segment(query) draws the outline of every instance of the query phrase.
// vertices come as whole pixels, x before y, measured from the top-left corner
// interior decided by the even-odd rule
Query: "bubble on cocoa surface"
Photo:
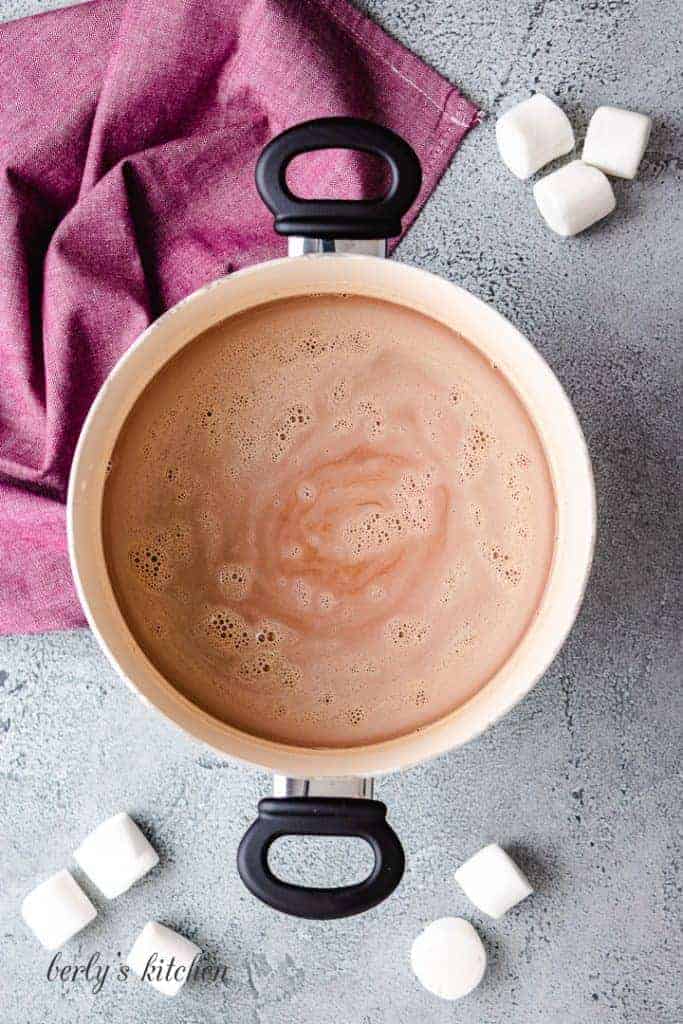
[[[404,527],[402,521],[401,516],[383,511],[376,511],[367,514],[357,520],[349,522],[345,525],[342,536],[347,549],[356,559],[360,559],[369,554],[376,553],[389,546],[401,536]]]
[[[265,618],[258,621],[254,629],[254,637],[257,644],[275,649],[279,649],[287,645],[295,643],[298,638],[297,632],[291,627],[277,620],[269,618]]]
[[[427,494],[430,478],[407,475],[395,488],[392,495],[393,501],[388,507],[374,509],[346,523],[341,538],[355,559],[362,559],[368,555],[380,553],[398,543],[402,543],[407,537],[427,533],[432,526],[433,518],[430,499]]]
[[[275,678],[278,684],[282,689],[294,691],[299,689],[303,678],[303,674],[300,668],[285,658],[280,657],[275,664]]]
[[[303,503],[310,504],[314,502],[317,495],[316,487],[309,481],[304,481],[298,485],[296,492],[298,500]]]
[[[322,711],[310,708],[294,715],[296,719],[307,725],[317,725],[323,722],[326,717]]]
[[[220,408],[217,403],[212,403],[208,405],[200,405],[198,414],[200,426],[210,444],[214,447],[218,447],[222,439],[222,416]],[[230,410],[228,407],[227,413],[229,417]]]
[[[353,726],[357,726],[363,723],[367,716],[367,711],[365,707],[358,705],[348,708],[346,714],[346,718],[349,725]]]
[[[165,529],[157,535],[158,542],[169,552],[174,562],[183,565],[187,564],[191,559],[193,547],[193,540],[192,529],[189,523],[181,520],[175,520]]]
[[[349,670],[352,675],[366,676],[376,674],[378,670],[378,665],[375,660],[368,658],[363,658],[352,662]]]
[[[494,439],[489,430],[479,423],[475,423],[470,428],[463,442],[461,461],[461,470],[463,477],[467,480],[477,477],[493,452]]]
[[[326,591],[321,591],[318,596],[318,608],[323,612],[330,612],[337,604],[337,600],[332,592]]]
[[[280,641],[275,631],[267,627],[260,627],[255,633],[254,637],[257,644],[266,646],[268,645],[277,646]]]
[[[442,604],[447,605],[451,603],[463,594],[466,580],[468,575],[466,566],[462,561],[451,566],[448,570],[443,580],[442,589],[440,600]]]
[[[305,403],[291,406],[276,424],[272,432],[272,460],[277,463],[289,450],[296,436],[309,428],[314,418],[312,409]]]
[[[533,529],[524,512],[524,510],[518,509],[516,515],[505,524],[504,532],[507,544],[514,555],[518,560],[524,561],[534,537]]]
[[[393,492],[397,510],[400,515],[403,526],[413,533],[418,534],[428,532],[432,524],[432,516],[430,496],[430,491],[434,483],[435,469],[429,466],[422,473],[408,472],[402,474],[398,484]]]
[[[503,474],[505,488],[510,498],[518,510],[518,514],[526,515],[532,496],[532,490],[528,481],[528,471],[531,464],[524,453],[519,453],[507,462]],[[519,459],[521,454],[522,460],[526,459],[526,464]]]
[[[129,551],[129,564],[135,576],[150,589],[156,591],[166,589],[171,579],[171,571],[168,557],[161,544],[143,543],[134,546]]]
[[[361,421],[367,437],[373,439],[380,437],[384,434],[385,428],[385,414],[383,408],[376,400],[365,398],[357,403],[356,411]]]
[[[518,586],[523,577],[523,573],[520,567],[513,565],[508,565],[505,569],[503,574],[507,583],[512,586]]]
[[[412,696],[412,702],[417,707],[423,707],[429,703],[429,700],[425,686],[419,686]]]
[[[178,395],[168,396],[163,406],[149,425],[148,433],[150,438],[154,441],[163,441],[173,429],[180,417],[186,410],[185,404],[178,400]]]
[[[508,472],[506,479],[506,485],[512,501],[518,504],[521,502],[523,494],[522,483],[518,475],[514,472]]]
[[[306,608],[310,607],[312,596],[312,591],[310,585],[303,578],[299,577],[294,580],[292,586],[292,590],[295,600],[301,607]]]
[[[317,357],[327,352],[329,345],[329,340],[323,337],[320,331],[314,329],[310,330],[299,339],[298,348],[300,353],[305,357]]]
[[[233,432],[230,436],[232,444],[236,451],[237,459],[236,467],[239,471],[236,475],[238,480],[244,471],[257,462],[260,449],[260,442],[258,434],[244,429]]]
[[[428,624],[418,619],[405,617],[407,618],[394,618],[385,625],[385,636],[389,644],[400,649],[405,649],[422,646],[426,641],[429,635],[429,629]]]
[[[480,551],[484,558],[491,566],[500,580],[510,586],[518,586],[523,577],[522,569],[513,559],[509,552],[496,542],[482,541],[479,546]]]
[[[218,584],[223,594],[230,600],[241,601],[245,599],[252,585],[253,569],[249,566],[238,563],[228,563],[220,568],[217,575]]]
[[[240,678],[244,681],[255,683],[263,681],[269,683],[269,689],[277,685],[277,655],[274,651],[261,650],[257,651],[251,651],[241,656],[237,664],[237,672]]]
[[[446,652],[447,656],[442,662],[441,667],[447,670],[451,668],[451,659],[457,659],[463,656],[467,651],[476,641],[478,636],[473,623],[469,621],[465,621],[452,633],[446,645]]]
[[[213,646],[230,652],[245,651],[251,648],[253,643],[251,631],[246,621],[238,614],[229,608],[218,607],[211,610],[204,617],[201,624],[203,632],[206,637]]]
[[[145,617],[145,623],[150,632],[157,640],[162,641],[170,638],[170,628],[168,620],[165,614],[160,609],[155,609],[154,613]]]
[[[338,404],[344,403],[348,397],[348,381],[344,378],[340,378],[335,383],[331,391],[330,397],[333,403]]]
[[[203,532],[210,537],[217,537],[220,533],[220,524],[218,519],[214,513],[208,508],[204,507],[199,509],[196,513],[197,519]]]

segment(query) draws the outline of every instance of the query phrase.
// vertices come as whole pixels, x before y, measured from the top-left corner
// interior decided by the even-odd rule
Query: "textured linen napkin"
[[[412,217],[430,194],[465,134],[477,121],[477,109],[451,85],[344,0],[97,0],[88,4],[0,26],[0,582],[0,633],[41,631],[84,624],[72,583],[66,549],[64,502],[71,459],[83,419],[106,374],[139,333],[163,311],[200,286],[232,269],[286,253],[285,241],[274,234],[271,219],[253,186],[254,163],[265,142],[288,126],[313,117],[345,114],[372,118],[405,136],[423,161],[424,185]],[[364,162],[328,152],[299,160],[295,183],[301,195],[360,195],[370,182]]]

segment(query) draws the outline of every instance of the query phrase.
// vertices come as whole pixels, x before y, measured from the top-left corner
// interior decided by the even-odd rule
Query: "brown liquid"
[[[303,746],[354,747],[407,734],[446,715],[483,687],[514,651],[539,606],[551,563],[555,529],[555,499],[546,459],[531,420],[507,380],[464,339],[428,318],[383,301],[330,295],[277,301],[228,320],[193,341],[164,367],[138,399],[117,441],[104,495],[103,538],[111,581],[124,618],[147,657],[181,693],[216,717],[258,736]]]

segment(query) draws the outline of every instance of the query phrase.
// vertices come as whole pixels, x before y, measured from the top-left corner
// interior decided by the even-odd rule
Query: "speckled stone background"
[[[438,1024],[446,1022],[534,1024],[676,1024],[683,1019],[677,969],[680,958],[680,677],[680,435],[682,218],[680,196],[681,9],[677,0],[364,0],[363,8],[490,111],[488,121],[469,137],[399,255],[460,283],[504,312],[534,341],[569,390],[587,434],[596,473],[600,523],[597,557],[585,604],[569,643],[528,700],[477,742],[377,786],[408,851],[407,878],[393,898],[373,913],[343,922],[309,923],[280,916],[254,901],[241,886],[233,866],[237,843],[269,781],[265,774],[223,761],[143,708],[116,679],[87,631],[0,640],[0,859],[0,1018],[4,1024],[140,1021],[179,1024]],[[63,950],[66,961],[83,964],[94,951],[114,966],[149,917],[181,930],[227,968],[225,984],[192,984],[170,1002],[140,982],[108,980],[96,995],[83,980],[65,985],[45,980],[49,957],[30,936],[18,914],[21,898],[34,883],[70,862],[70,853],[91,826],[124,807],[139,820],[161,852],[162,865],[126,895],[101,907],[100,917]],[[560,100],[582,137],[593,108],[610,102],[654,114],[654,132],[637,181],[615,184],[619,208],[611,218],[575,240],[563,241],[548,233],[535,212],[530,187],[505,172],[496,155],[493,129],[497,113],[537,88]],[[443,914],[465,915],[478,927],[488,949],[490,968],[479,990],[458,1004],[443,1003],[421,990],[408,969],[409,943],[427,921]],[[481,918],[451,881],[460,860],[494,838],[518,857],[539,892],[498,923]],[[315,844],[289,841],[277,859],[283,873],[323,884],[359,877],[368,859],[353,843],[327,845],[324,867]],[[0,0],[0,15],[6,19],[61,5],[59,1]]]

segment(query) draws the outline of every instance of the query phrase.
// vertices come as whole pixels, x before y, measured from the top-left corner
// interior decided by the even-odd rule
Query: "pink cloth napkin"
[[[254,163],[265,141],[288,126],[311,117],[342,114],[369,117],[403,134],[421,156],[425,182],[413,216],[433,189],[465,134],[477,121],[477,109],[450,84],[343,0],[97,0],[85,5],[4,25],[0,29],[0,590],[0,633],[29,632],[82,625],[84,621],[72,584],[66,549],[64,502],[72,453],[87,409],[111,366],[152,319],[196,288],[231,269],[285,253],[285,241],[273,233],[271,216],[258,199],[253,183]],[[300,160],[296,181],[302,195],[358,195],[369,182],[363,164],[328,152]]]

